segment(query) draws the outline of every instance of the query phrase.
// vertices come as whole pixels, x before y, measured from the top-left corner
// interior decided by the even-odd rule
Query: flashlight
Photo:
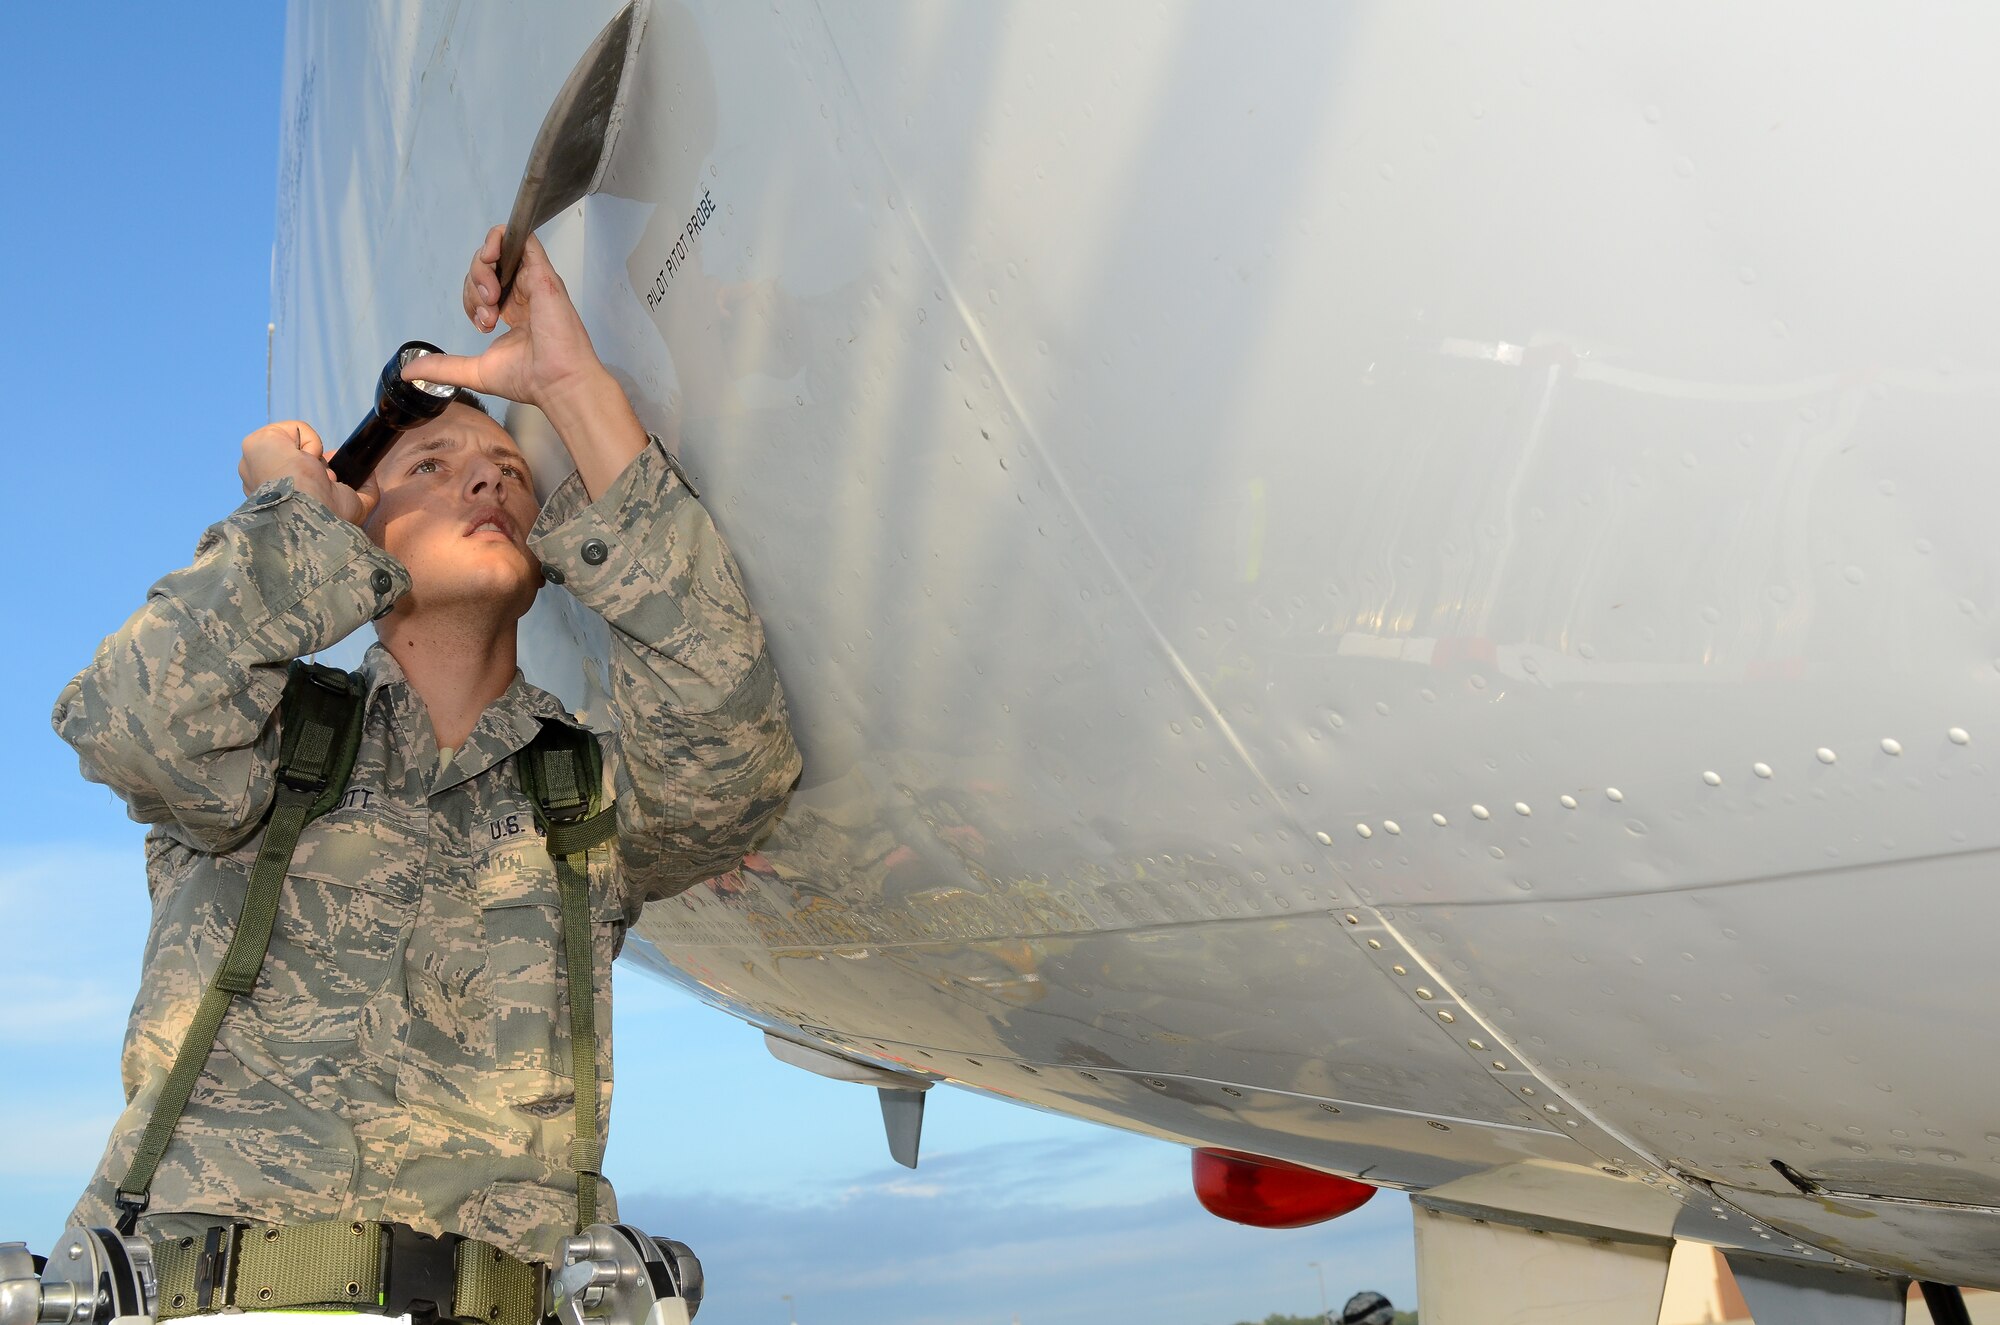
[[[435,345],[415,340],[404,343],[390,358],[382,371],[373,407],[328,462],[338,482],[358,489],[399,434],[437,418],[450,403],[455,387],[425,381],[404,379],[403,368],[422,356],[443,352]]]

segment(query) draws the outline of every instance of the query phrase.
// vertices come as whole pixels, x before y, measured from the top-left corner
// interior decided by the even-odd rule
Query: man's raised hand
[[[341,518],[357,525],[364,523],[379,496],[370,480],[359,492],[336,481],[326,464],[323,445],[316,431],[303,421],[290,420],[265,425],[244,437],[238,469],[245,496],[267,482],[290,476],[299,491],[320,501]]]
[[[504,319],[508,329],[476,356],[428,355],[404,369],[406,376],[487,393],[547,409],[563,397],[593,388],[604,370],[564,284],[537,238],[528,236],[516,280],[504,306],[500,304],[499,256],[505,226],[493,226],[475,252],[461,290],[462,304],[470,322],[481,332],[492,332]]]

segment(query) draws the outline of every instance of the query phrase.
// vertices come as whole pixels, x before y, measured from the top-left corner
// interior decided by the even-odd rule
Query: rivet
[[[1243,1098],[1243,1092],[1234,1088],[1224,1086],[1221,1091],[1226,1095],[1237,1098]]]
[[[1363,838],[1369,838],[1373,836],[1372,829],[1366,824],[1356,824],[1356,832]]]
[[[1352,913],[1348,913],[1344,917],[1346,923],[1350,925],[1358,925],[1359,921],[1358,916]]]
[[[1531,807],[1525,803],[1521,802],[1516,802],[1513,808],[1518,815],[1524,816],[1528,816],[1532,814]]]
[[[1830,748],[1820,747],[1815,751],[1818,761],[1830,765],[1836,762],[1837,756]]]
[[[1441,1131],[1449,1131],[1450,1129],[1447,1124],[1434,1120],[1430,1120],[1428,1124],[1431,1128]]]
[[[347,1295],[351,1297],[359,1295],[360,1287],[358,1281],[350,1281],[346,1288]]]
[[[182,1307],[185,1303],[186,1299],[184,1294],[175,1294],[172,1299],[172,1305],[177,1308]]]
[[[1399,976],[1406,976],[1408,973],[1406,967],[1400,964],[1392,965],[1393,972]]]
[[[1437,1015],[1442,1022],[1449,1024],[1455,1022],[1455,1016],[1448,1010],[1439,1009]]]
[[[1948,730],[1948,737],[1954,744],[1963,745],[1969,744],[1970,735],[1964,728],[1954,727]]]
[[[1440,827],[1448,826],[1448,818],[1442,813],[1434,813],[1431,817],[1434,824]]]
[[[363,1222],[356,1221],[351,1224],[351,1232],[357,1236],[361,1236],[365,1231]]]
[[[1606,795],[1608,799],[1614,802],[1622,802],[1624,799],[1624,794],[1618,788],[1606,788]]]
[[[1532,1096],[1536,1093],[1533,1087],[1529,1086],[1523,1086],[1521,1089],[1522,1094],[1526,1096]]]
[[[193,1247],[195,1239],[191,1236],[186,1236],[179,1240],[180,1247],[184,1249]]]
[[[1753,764],[1753,771],[1759,778],[1770,779],[1773,775],[1773,771],[1770,765],[1761,761]]]
[[[1322,1103],[1320,1106],[1321,1110],[1333,1114],[1338,1114],[1342,1111],[1336,1106],[1331,1104]]]
[[[1476,804],[1471,807],[1471,811],[1476,819],[1485,820],[1490,817],[1490,812],[1482,805]]]
[[[275,1227],[269,1227],[264,1230],[263,1235],[265,1241],[274,1241],[278,1239],[280,1235],[280,1230]]]
[[[1723,780],[1720,774],[1711,770],[1704,772],[1702,776],[1705,783],[1710,786],[1720,786]]]
[[[1561,1114],[1562,1110],[1559,1106],[1553,1103],[1543,1105],[1545,1111],[1552,1114]]]
[[[1579,1121],[1572,1119],[1565,1119],[1565,1125],[1572,1128],[1580,1127]]]
[[[1166,1082],[1156,1079],[1146,1079],[1145,1084],[1154,1089],[1166,1089]]]
[[[1893,739],[1886,738],[1881,741],[1881,747],[1884,753],[1894,756],[1899,756],[1902,752],[1902,748],[1899,742]]]
[[[1489,847],[1489,854],[1496,859],[1502,859],[1506,856],[1504,849],[1496,845]]]
[[[77,1259],[81,1257],[83,1253],[83,1248],[81,1243],[71,1243],[67,1249],[67,1254],[70,1259]]]
[[[1498,1060],[1493,1060],[1491,1065],[1496,1070],[1503,1072],[1509,1070],[1507,1065],[1504,1061]]]
[[[1100,1079],[1094,1074],[1087,1071],[1080,1071],[1079,1076],[1083,1078],[1094,1082]]]
[[[1416,994],[1420,999],[1428,1001],[1434,998],[1434,992],[1428,988],[1419,986],[1415,991]]]
[[[1374,950],[1381,950],[1383,945],[1379,940],[1372,938],[1367,940],[1368,946]]]
[[[1564,808],[1573,810],[1578,807],[1578,803],[1574,796],[1565,794],[1560,797],[1560,802]]]
[[[1467,1042],[1471,1048],[1482,1051],[1487,1047],[1480,1039],[1471,1039]]]
[[[1320,842],[1324,845],[1332,845],[1333,840],[1329,834],[1323,831],[1318,831],[1315,835]]]
[[[1398,823],[1392,820],[1384,820],[1384,828],[1392,835],[1400,835],[1401,829]]]
[[[272,1290],[268,1287],[258,1289],[258,1296],[259,1300],[266,1301],[270,1300],[272,1296]]]
[[[490,1321],[498,1321],[501,1314],[501,1307],[497,1304],[488,1308],[487,1317]]]

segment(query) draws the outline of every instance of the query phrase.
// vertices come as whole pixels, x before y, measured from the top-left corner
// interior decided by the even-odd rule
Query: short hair
[[[467,405],[499,423],[499,421],[482,398],[470,390],[463,387],[455,387],[450,398],[451,403]]]

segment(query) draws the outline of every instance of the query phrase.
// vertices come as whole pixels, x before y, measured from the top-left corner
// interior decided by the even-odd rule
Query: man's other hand
[[[461,387],[533,405],[542,411],[567,449],[592,500],[604,494],[647,443],[647,435],[618,381],[599,359],[568,292],[539,241],[532,234],[526,240],[521,265],[506,303],[500,306],[499,258],[505,226],[494,226],[476,250],[461,290],[463,308],[476,329],[487,333],[504,320],[509,327],[477,356],[425,355],[404,368],[404,377]]]
[[[492,227],[474,254],[461,291],[463,309],[480,332],[491,332],[504,320],[509,328],[477,356],[429,355],[407,367],[404,376],[467,388],[538,406],[546,413],[565,397],[594,388],[605,372],[564,284],[537,238],[528,236],[514,285],[504,306],[499,305],[500,281],[497,269],[505,226]]]
[[[326,464],[323,445],[315,430],[302,421],[290,420],[265,425],[243,438],[239,475],[246,496],[265,483],[290,476],[300,492],[315,498],[343,519],[358,525],[366,520],[378,496],[370,482],[359,492],[338,482]]]

